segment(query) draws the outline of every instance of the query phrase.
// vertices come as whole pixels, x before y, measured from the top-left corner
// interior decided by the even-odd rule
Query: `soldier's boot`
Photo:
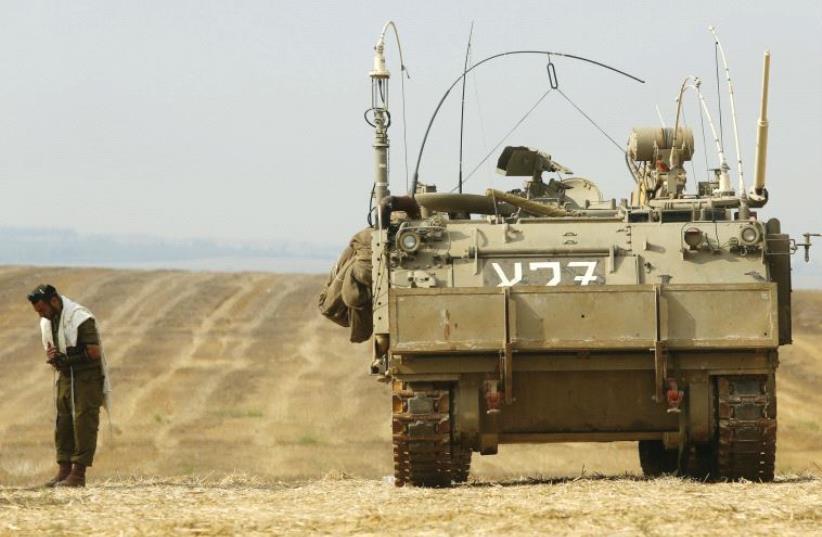
[[[43,485],[48,488],[52,488],[56,486],[56,484],[62,481],[68,477],[72,469],[71,463],[59,463],[59,468],[57,474],[50,480]]]
[[[85,487],[85,479],[86,465],[75,463],[69,475],[63,480],[57,483],[55,487]]]

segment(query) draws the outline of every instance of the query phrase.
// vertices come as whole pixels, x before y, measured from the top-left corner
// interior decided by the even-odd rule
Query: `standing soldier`
[[[46,487],[85,487],[85,469],[92,465],[97,442],[100,408],[104,403],[109,390],[105,361],[94,316],[88,309],[60,295],[52,285],[45,284],[37,287],[28,295],[28,299],[41,318],[41,332],[48,363],[60,374],[56,384],[56,414],[55,445],[59,469],[55,477],[46,483]]]

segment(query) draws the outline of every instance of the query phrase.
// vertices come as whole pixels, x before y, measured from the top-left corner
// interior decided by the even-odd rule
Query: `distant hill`
[[[207,239],[165,239],[153,236],[102,234],[86,234],[66,229],[47,229],[0,227],[0,264],[13,265],[86,266],[121,268],[157,268],[228,271],[264,271],[314,273],[328,271],[344,245],[327,245],[286,242],[262,243],[222,241]]]
[[[250,271],[298,273],[327,273],[346,244],[332,244],[273,241],[269,243],[215,240],[211,239],[166,239],[154,236],[80,233],[69,229],[48,229],[0,227],[0,265],[24,265],[156,269],[208,270],[225,272]],[[822,289],[822,240],[818,242],[811,250],[811,263],[804,263],[801,250],[793,258],[793,287],[799,289]]]

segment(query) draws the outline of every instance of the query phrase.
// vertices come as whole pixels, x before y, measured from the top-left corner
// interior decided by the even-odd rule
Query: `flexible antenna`
[[[731,183],[727,173],[729,169],[719,135],[716,130],[714,123],[705,99],[700,89],[702,82],[698,77],[688,76],[683,82],[677,101],[678,105],[677,110],[677,123],[675,129],[678,127],[678,121],[684,93],[686,89],[691,89],[696,92],[713,136],[716,147],[720,167],[719,188],[717,194],[721,195],[730,195]]]
[[[700,122],[702,138],[702,144],[703,152],[705,163],[705,167],[706,177],[709,175],[710,171],[708,160],[708,146],[706,141],[704,119],[704,113],[701,107],[697,107],[699,111],[700,115]]]
[[[504,135],[494,146],[472,169],[465,178],[463,182],[464,183],[468,182],[480,168],[497,150],[513,132],[515,132],[536,109],[547,96],[554,90],[549,87],[547,91],[540,96],[537,100],[525,113]]]
[[[683,124],[686,129],[688,128],[688,124],[687,120],[686,111],[684,103],[683,102],[682,111],[682,116]],[[695,168],[694,159],[692,158],[690,162],[691,164],[694,181],[698,180]],[[697,110],[701,107],[697,106]]]
[[[660,124],[662,128],[666,128],[666,124],[665,123],[660,109],[658,103],[656,106],[655,104],[656,111]]]
[[[390,20],[385,23],[380,35],[380,41],[382,41],[389,28],[393,29],[399,54],[401,73],[400,77],[401,85],[402,112],[403,130],[403,150],[405,169],[405,183],[406,189],[408,188],[409,176],[407,133],[406,108],[405,78],[410,79],[410,74],[404,61],[402,51],[398,30],[395,23]]]
[[[716,27],[710,25],[708,29],[712,34],[725,70],[732,116],[732,123],[735,146],[735,151],[737,158],[737,168],[740,196],[745,197],[745,188],[743,176],[743,164],[739,140],[735,107],[734,90],[730,71],[722,45],[718,38],[716,31]]]
[[[722,105],[720,83],[719,67],[718,48],[716,41],[715,42],[715,76],[717,99],[719,125],[720,143],[724,146],[724,131],[723,122]]]
[[[386,67],[384,51],[385,47],[385,35],[389,29],[393,29],[396,40],[402,67],[401,80],[409,76],[404,64],[398,31],[393,21],[388,21],[384,26],[374,47],[373,69],[368,72],[371,80],[371,107],[364,112],[364,119],[374,130],[374,141],[372,146],[374,150],[374,188],[371,200],[379,209],[383,200],[390,194],[389,185],[389,144],[388,129],[391,124],[391,116],[389,110],[389,85],[390,73]],[[403,114],[404,140],[407,168],[407,152],[405,110],[405,94],[403,85]],[[381,219],[382,211],[377,211],[377,229],[383,230],[383,223]],[[372,119],[368,117],[369,112],[373,114]],[[369,208],[369,220],[371,209]]]
[[[460,126],[459,155],[458,193],[463,193],[463,148],[464,126],[465,98],[466,84],[467,78],[464,76],[467,71],[470,57],[471,46],[474,22],[472,21],[470,27],[464,62],[464,67],[462,81],[462,94],[461,103]]]
[[[558,52],[534,50],[519,50],[500,53],[484,58],[467,69],[450,85],[441,98],[436,107],[430,119],[423,137],[418,155],[411,187],[408,193],[414,198],[419,176],[419,170],[426,143],[432,127],[438,113],[447,98],[456,85],[475,69],[486,63],[499,58],[515,55],[532,55],[555,56],[563,57],[588,63],[614,72],[634,80],[640,83],[644,83],[644,80],[616,68],[595,60],[575,55]]]

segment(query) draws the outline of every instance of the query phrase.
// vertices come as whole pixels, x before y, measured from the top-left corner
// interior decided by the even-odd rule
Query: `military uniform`
[[[55,442],[58,464],[73,463],[91,467],[96,449],[100,415],[100,409],[104,401],[103,384],[104,378],[101,360],[88,358],[84,361],[68,367],[61,368],[58,380],[56,401],[57,413],[55,433]],[[79,325],[76,346],[66,349],[68,355],[83,351],[87,345],[100,345],[100,339],[94,318],[90,318]],[[52,329],[53,337],[56,342],[58,325],[54,323]]]

